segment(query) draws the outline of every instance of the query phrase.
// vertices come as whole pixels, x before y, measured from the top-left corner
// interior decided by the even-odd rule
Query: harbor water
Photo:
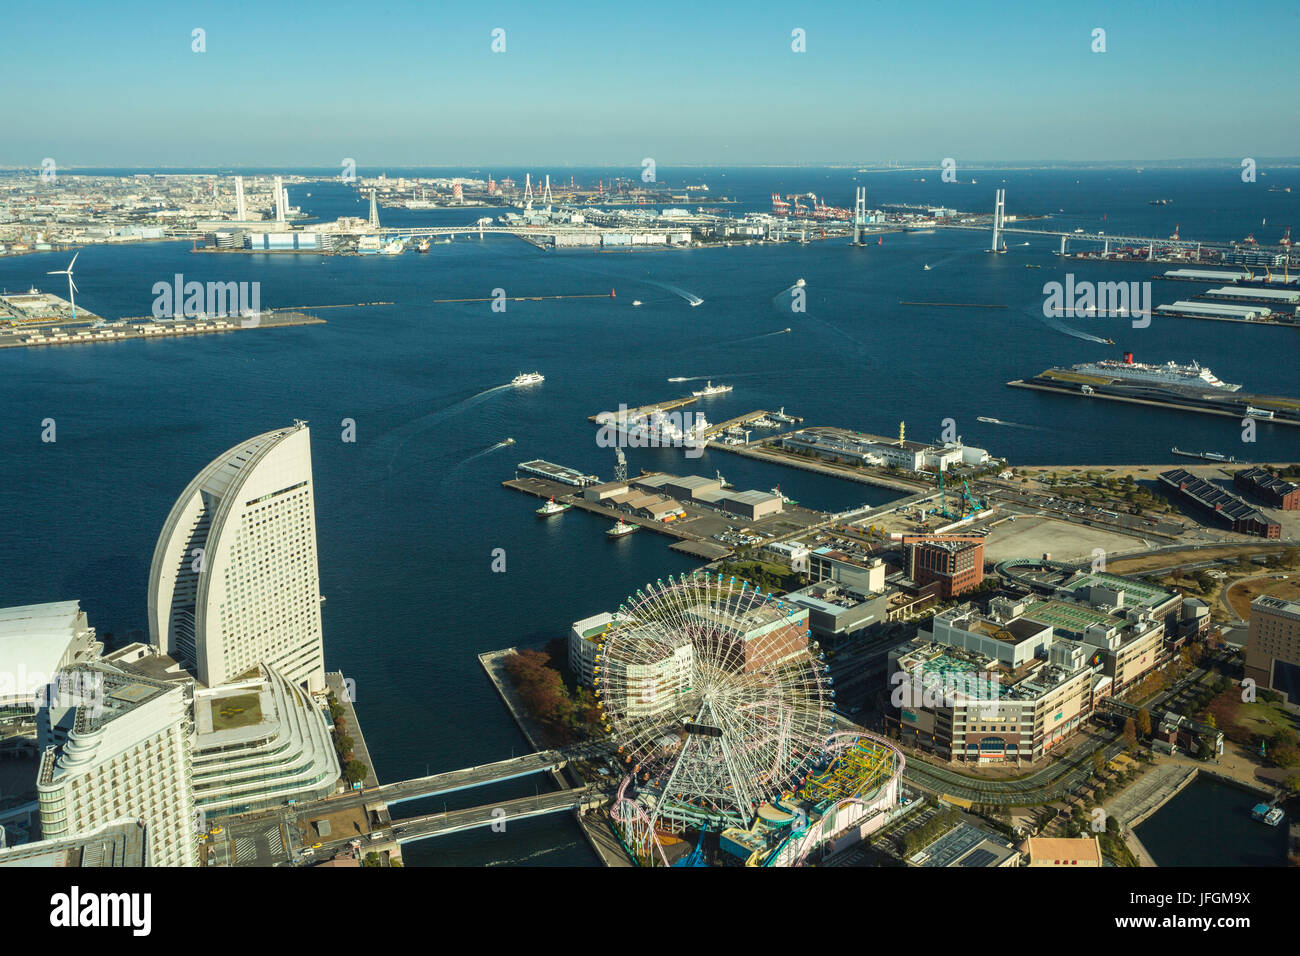
[[[78,302],[106,317],[149,315],[156,281],[258,281],[266,308],[385,301],[394,305],[319,311],[328,324],[156,341],[3,350],[0,360],[0,606],[78,598],[94,626],[120,643],[146,632],[146,575],[166,512],[196,472],[219,453],[252,435],[305,418],[311,425],[327,666],[357,680],[357,711],[383,781],[505,758],[527,746],[476,660],[480,652],[507,646],[540,646],[652,580],[698,567],[654,534],[607,539],[608,520],[578,511],[539,521],[535,499],[502,488],[518,462],[540,457],[609,479],[615,463],[587,416],[683,395],[710,379],[735,389],[688,407],[717,422],[759,408],[868,432],[931,441],[951,417],[965,441],[1019,464],[1172,462],[1171,445],[1261,460],[1300,460],[1300,431],[1260,422],[1255,446],[1243,445],[1236,421],[1005,387],[1048,367],[1134,353],[1139,361],[1197,360],[1251,392],[1296,394],[1299,330],[1156,318],[1145,330],[1116,318],[1065,321],[1117,345],[1099,345],[1044,323],[1042,284],[1062,279],[1145,280],[1152,267],[1061,262],[1054,242],[1008,237],[1008,255],[987,256],[988,234],[943,231],[854,248],[845,241],[628,253],[543,251],[514,238],[465,239],[400,256],[198,255],[180,242],[86,247],[77,261]],[[1009,211],[1056,213],[1042,224],[1168,235],[1177,219],[1184,236],[1272,235],[1259,221],[1292,222],[1299,193],[1248,192],[1232,172],[1093,171],[1005,172]],[[814,191],[847,206],[857,183],[867,184],[871,206],[893,199],[988,211],[996,174],[980,175],[978,187],[913,183],[911,174],[854,174],[851,170],[707,170],[680,174],[748,200],[739,210],[766,208],[771,192]],[[780,489],[806,507],[829,511],[891,500],[893,492],[710,450],[692,460],[676,449],[628,449],[628,468],[724,477],[739,488]],[[596,861],[575,824],[560,816],[408,846],[407,863],[559,865]],[[0,287],[63,291],[46,272],[67,265],[62,253],[0,258]],[[315,183],[291,189],[291,201],[322,218],[366,213],[354,188]],[[380,212],[385,224],[472,221],[490,210]],[[498,287],[511,297],[610,292],[617,296],[533,302],[435,304],[432,299],[489,298]],[[541,778],[457,796],[458,805],[527,794]],[[1006,305],[1005,310],[903,306],[901,300]],[[1186,296],[1183,283],[1156,283],[1154,304]],[[516,374],[537,370],[547,381],[527,388],[504,387]],[[807,310],[792,313],[788,289],[803,277]],[[495,549],[504,549],[506,571],[492,571]],[[48,419],[55,422],[56,441],[41,441]],[[1156,196],[1172,196],[1175,206],[1149,207]]]

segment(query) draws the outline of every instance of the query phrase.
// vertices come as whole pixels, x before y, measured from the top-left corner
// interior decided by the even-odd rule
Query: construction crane
[[[1292,242],[1290,238],[1291,226],[1287,225],[1284,235],[1279,241],[1279,245],[1287,247],[1291,246]]]

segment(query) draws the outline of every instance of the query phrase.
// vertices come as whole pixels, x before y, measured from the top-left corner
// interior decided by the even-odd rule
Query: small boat
[[[512,445],[516,442],[512,437],[508,437],[504,440],[503,444],[508,445]]]
[[[1275,807],[1265,803],[1259,803],[1252,810],[1252,817],[1256,820],[1264,823],[1270,826],[1275,826],[1279,824],[1284,816],[1284,810],[1280,807]]]
[[[1042,265],[1034,264],[1025,264],[1025,268],[1030,269],[1040,269]]]
[[[631,304],[635,307],[640,306],[643,304],[641,300],[634,300]]]
[[[926,263],[923,267],[923,271],[930,271],[931,269],[930,265]]]
[[[549,517],[566,511],[573,506],[567,503],[556,503],[553,495],[548,502],[534,512],[540,517]]]
[[[638,525],[625,523],[621,516],[617,524],[606,530],[606,535],[611,538],[618,538],[633,533],[639,529]]]
[[[788,327],[783,330],[783,333],[789,333],[793,330],[792,329]]]
[[[1004,424],[1002,421],[996,418],[980,416],[978,416],[976,420],[984,423],[997,424]]]

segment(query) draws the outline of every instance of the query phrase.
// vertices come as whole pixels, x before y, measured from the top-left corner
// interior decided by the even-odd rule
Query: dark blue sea
[[[574,511],[544,522],[532,515],[537,501],[500,487],[520,461],[541,457],[609,478],[614,456],[596,445],[589,414],[685,394],[669,377],[697,376],[736,386],[703,407],[714,422],[760,407],[879,434],[933,439],[951,416],[965,440],[1019,464],[1169,461],[1170,445],[1269,460],[1300,459],[1300,434],[1261,422],[1255,447],[1243,447],[1236,421],[1010,389],[1004,383],[1058,365],[1135,352],[1140,361],[1197,360],[1250,391],[1297,394],[1299,330],[1168,319],[1137,330],[1121,319],[1078,319],[1073,326],[1118,344],[1106,347],[1047,326],[1042,319],[1043,283],[1056,279],[1145,280],[1151,268],[1059,261],[1055,241],[1009,238],[1007,256],[986,256],[987,233],[938,232],[853,249],[846,241],[638,253],[544,252],[513,238],[463,239],[399,257],[202,255],[185,242],[85,248],[76,264],[79,304],[107,317],[148,315],[159,280],[257,281],[267,308],[389,301],[394,306],[321,310],[326,325],[165,341],[0,350],[0,606],[79,598],[93,625],[119,642],[146,629],[146,583],[154,543],[167,511],[197,470],[239,440],[301,418],[312,427],[327,665],[356,679],[362,728],[384,781],[498,759],[527,747],[479,666],[477,653],[511,645],[542,645],[580,618],[613,607],[645,581],[696,567],[655,534],[608,542],[601,519]],[[851,206],[854,185],[867,185],[869,205],[906,201],[988,212],[995,187],[1007,188],[1009,214],[1053,214],[1046,226],[1191,237],[1275,239],[1297,216],[1300,196],[1240,182],[1239,170],[970,171],[979,185],[943,184],[930,174],[820,169],[661,169],[661,182],[700,183],[745,201],[737,210],[768,208],[770,193],[816,192],[833,205]],[[557,818],[408,846],[409,864],[583,864],[594,859],[574,824]],[[711,452],[691,461],[672,450],[629,450],[629,467],[724,476],[739,487],[781,488],[805,505],[828,511],[889,500],[881,490]],[[62,253],[0,259],[0,287],[65,292]],[[357,191],[336,182],[291,187],[291,202],[322,219],[366,213]],[[512,303],[500,314],[486,303],[437,304],[434,299],[488,297],[498,287],[511,297],[618,292],[614,297]],[[384,225],[471,221],[487,211],[381,211]],[[900,300],[1005,304],[1002,310],[916,308]],[[805,278],[808,311],[791,315],[782,292]],[[521,371],[538,370],[547,381],[530,389],[497,388]],[[1155,283],[1155,305],[1188,295],[1186,283]],[[524,794],[534,783],[523,781],[459,800]],[[606,169],[571,171],[583,183],[612,174]],[[495,548],[506,551],[506,573],[490,571]],[[57,442],[40,441],[46,418],[57,422]],[[356,442],[341,441],[343,419],[355,420]],[[996,417],[1028,428],[981,424],[976,416]]]

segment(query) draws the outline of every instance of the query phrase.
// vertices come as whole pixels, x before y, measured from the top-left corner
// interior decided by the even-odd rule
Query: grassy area
[[[1258,596],[1267,594],[1285,600],[1295,601],[1300,599],[1300,581],[1263,578],[1256,578],[1233,584],[1228,592],[1227,598],[1234,610],[1243,618],[1249,617],[1250,603]]]
[[[1252,703],[1239,703],[1235,711],[1236,726],[1258,735],[1269,736],[1278,728],[1295,730],[1295,723],[1292,717],[1278,704],[1258,700]]]
[[[1249,544],[1199,548],[1193,552],[1171,552],[1125,559],[1121,558],[1108,562],[1108,571],[1117,574],[1133,574],[1162,569],[1195,561],[1199,562],[1257,554],[1261,552],[1276,552],[1282,549],[1281,545],[1275,544]]]
[[[211,706],[213,729],[219,731],[255,725],[262,719],[259,694],[253,693],[224,698],[219,701],[214,701]]]
[[[734,576],[738,579],[746,581],[766,592],[786,592],[797,589],[802,586],[800,575],[784,565],[754,560],[724,561],[717,566],[718,572],[727,576]]]

